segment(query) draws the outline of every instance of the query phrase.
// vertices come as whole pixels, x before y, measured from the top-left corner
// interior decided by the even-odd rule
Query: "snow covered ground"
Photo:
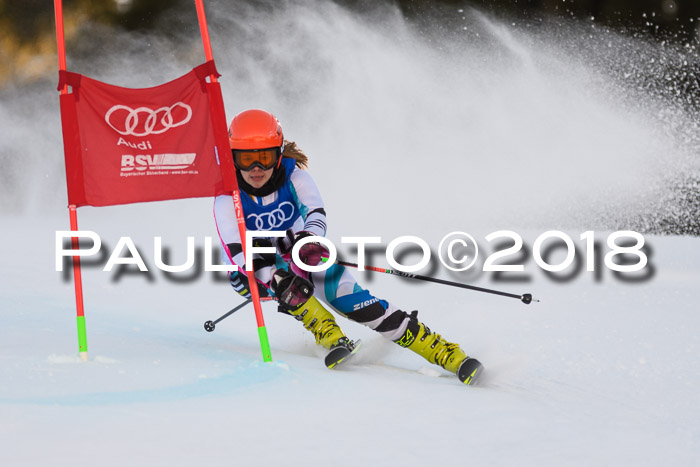
[[[700,281],[700,238],[648,237],[655,275],[641,284],[624,284],[606,272],[599,283],[585,271],[563,285],[534,272],[532,282],[508,284],[477,280],[478,285],[534,294],[542,302],[526,306],[515,300],[434,285],[411,283],[389,276],[364,277],[370,289],[402,306],[419,309],[421,319],[483,361],[487,369],[481,387],[463,387],[456,378],[356,324],[342,320],[346,333],[366,343],[352,363],[337,371],[326,370],[310,335],[294,320],[264,305],[274,363],[262,363],[252,307],[238,312],[207,333],[201,325],[240,302],[225,284],[216,283],[207,275],[184,284],[171,283],[155,269],[150,283],[142,273],[119,277],[96,268],[86,268],[84,278],[90,358],[86,364],[78,359],[71,283],[54,270],[54,231],[63,228],[64,218],[4,218],[3,239],[0,413],[0,465],[273,465],[356,465],[363,464],[416,465],[434,462],[503,465],[696,465],[700,450],[700,366],[698,362],[700,318],[694,303]],[[145,233],[159,224],[157,220],[143,222],[97,219],[97,209],[84,214],[82,228],[107,233],[121,223],[126,231]],[[208,200],[178,202],[199,221],[197,212],[208,214]],[[133,235],[147,263],[152,265],[152,249]],[[148,206],[105,209],[123,212],[146,210]]]
[[[439,264],[420,273],[516,293],[530,292],[542,302],[526,306],[516,300],[371,273],[358,273],[361,284],[404,309],[420,309],[419,319],[485,363],[483,384],[467,388],[451,375],[356,324],[341,319],[345,333],[365,343],[352,363],[336,371],[326,370],[310,335],[294,320],[264,304],[274,363],[262,363],[252,307],[239,311],[207,334],[202,325],[241,302],[227,284],[206,273],[169,277],[153,267],[153,237],[158,235],[173,252],[172,263],[184,262],[185,237],[216,236],[209,199],[79,210],[79,226],[100,234],[104,247],[114,248],[120,236],[132,236],[152,272],[118,274],[86,260],[83,274],[89,351],[87,364],[78,358],[72,281],[55,270],[55,231],[68,229],[57,93],[50,86],[4,99],[0,111],[3,188],[0,254],[0,466],[127,465],[467,465],[484,466],[697,465],[700,454],[700,319],[696,302],[700,284],[700,238],[645,235],[651,253],[646,280],[622,281],[599,263],[597,273],[563,270],[558,281],[540,272],[529,254],[524,257],[526,281],[496,280],[493,274],[450,274]],[[585,257],[580,234],[592,229],[604,249],[606,235],[630,216],[643,219],[650,205],[673,210],[658,193],[679,175],[698,174],[698,123],[686,112],[615,77],[613,64],[632,76],[677,53],[670,47],[620,36],[608,31],[543,27],[536,34],[466,11],[455,34],[408,24],[394,10],[377,13],[373,22],[326,2],[299,1],[274,9],[207,1],[212,37],[229,117],[247,107],[264,107],[279,115],[287,135],[309,153],[311,172],[321,187],[329,217],[329,237],[338,245],[341,236],[381,236],[384,244],[401,235],[419,235],[435,249],[443,235],[458,230],[470,232],[486,248],[485,234],[506,228],[522,234],[531,252],[535,237],[551,229],[565,229]],[[177,43],[142,36],[119,34],[96,49],[95,57],[69,58],[69,68],[123,86],[149,86],[180,75],[203,59],[196,29],[184,27]],[[389,266],[381,254],[374,253],[371,264]],[[697,48],[685,58],[697,62]]]

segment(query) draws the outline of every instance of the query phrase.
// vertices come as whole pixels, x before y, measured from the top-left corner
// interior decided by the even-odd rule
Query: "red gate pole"
[[[268,362],[272,361],[268,336],[263,317],[259,292],[255,275],[252,265],[246,265],[248,269],[247,274],[249,281],[249,287],[255,311],[256,318],[261,349],[264,361]],[[244,255],[247,259],[246,246],[246,231],[245,220],[240,199],[240,193],[235,175],[233,178],[233,189],[232,196]],[[205,53],[206,60],[209,61],[213,60],[213,56],[206,18],[203,4],[203,0],[195,0],[200,29]],[[211,83],[217,83],[216,75],[210,75]],[[221,111],[223,114],[223,103],[221,102]],[[223,122],[226,124],[225,114]]]
[[[199,22],[200,30],[204,48],[205,56],[206,60],[209,61],[213,60],[213,56],[206,18],[203,4],[203,0],[195,0],[196,8]],[[217,82],[216,76],[211,75],[212,82]]]
[[[88,361],[86,330],[83,299],[81,269],[79,256],[73,256],[73,269],[77,317],[77,322],[79,349],[79,355],[83,361]],[[59,59],[59,70],[66,71],[66,61],[63,16],[62,0],[54,0],[58,61]],[[71,231],[78,231],[77,216],[77,207],[74,205],[69,205],[69,209],[70,227]],[[79,250],[79,241],[78,237],[72,237],[71,240],[73,250]],[[61,94],[68,94],[68,89],[65,84],[61,90]]]

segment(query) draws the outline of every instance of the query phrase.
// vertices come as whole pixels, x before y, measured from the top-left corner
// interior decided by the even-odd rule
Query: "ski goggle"
[[[268,149],[244,150],[232,150],[233,158],[235,167],[243,171],[250,171],[255,167],[259,167],[264,170],[268,170],[273,168],[278,165],[281,153],[280,148],[266,148]]]

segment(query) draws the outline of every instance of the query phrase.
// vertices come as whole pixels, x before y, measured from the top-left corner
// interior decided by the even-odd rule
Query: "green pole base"
[[[260,344],[264,362],[270,362],[272,361],[270,348],[269,341],[267,333],[265,326],[259,326],[258,329]]]
[[[79,351],[82,356],[83,352],[87,357],[87,351],[88,351],[86,331],[85,316],[77,316],[77,327],[78,333]]]

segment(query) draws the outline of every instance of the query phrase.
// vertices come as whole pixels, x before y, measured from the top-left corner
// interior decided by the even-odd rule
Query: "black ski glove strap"
[[[314,287],[311,282],[288,271],[284,270],[277,270],[274,274],[270,283],[270,287],[277,297],[280,306],[289,310],[296,310],[310,299],[314,291]]]

